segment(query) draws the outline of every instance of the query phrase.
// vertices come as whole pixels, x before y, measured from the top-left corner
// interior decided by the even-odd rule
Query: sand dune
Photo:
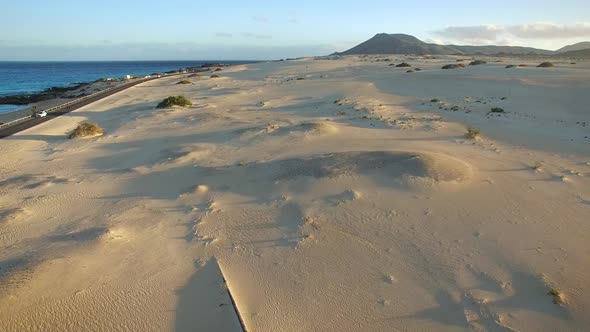
[[[485,59],[489,64],[448,71],[439,68],[458,59],[389,56],[395,62],[405,61],[423,70],[409,74],[373,56],[323,60],[303,59],[278,63],[262,63],[224,68],[219,79],[191,78],[193,84],[177,85],[178,77],[150,81],[0,141],[0,331],[140,330],[144,331],[241,330],[228,296],[224,277],[248,331],[386,331],[399,330],[468,331],[583,331],[588,325],[589,292],[588,243],[590,208],[589,114],[585,110],[590,64],[560,61],[551,69],[535,68],[536,59]],[[101,136],[70,141],[66,136],[82,121],[98,124],[105,132]],[[155,109],[162,98],[182,93],[194,103],[188,108]],[[478,140],[464,137],[469,126],[482,132]],[[506,64],[524,62],[531,67],[505,68]],[[559,292],[557,304],[551,290]]]

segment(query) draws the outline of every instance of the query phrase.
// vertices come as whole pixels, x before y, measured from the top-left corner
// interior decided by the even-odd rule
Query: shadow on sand
[[[232,331],[241,332],[242,330],[239,320],[233,306],[224,282],[220,268],[216,259],[213,257],[208,262],[203,265],[197,264],[197,270],[182,288],[177,291],[178,301],[176,308],[175,331],[179,332],[198,331]]]

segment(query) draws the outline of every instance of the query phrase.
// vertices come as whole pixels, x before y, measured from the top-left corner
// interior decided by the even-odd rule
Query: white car
[[[47,115],[47,112],[45,111],[40,111],[36,113],[35,112],[35,117],[39,118],[44,117],[48,116]]]

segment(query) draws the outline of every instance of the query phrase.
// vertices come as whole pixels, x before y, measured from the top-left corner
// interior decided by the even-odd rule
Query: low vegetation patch
[[[95,124],[85,123],[80,123],[69,136],[69,139],[85,137],[88,137],[101,135],[104,133],[102,129],[96,125]]]
[[[190,75],[189,74],[188,78],[199,77],[201,77],[201,75],[197,73],[195,73]]]
[[[216,74],[213,74],[209,77],[212,78],[219,78],[220,76]]]
[[[487,64],[487,62],[485,61],[479,60],[477,60],[472,62],[468,65],[480,65]]]
[[[554,66],[554,64],[550,62],[544,62],[540,64],[537,67],[543,68],[552,67]]]
[[[494,113],[505,113],[505,110],[501,108],[497,107],[495,107],[491,109],[491,112]]]
[[[467,131],[467,133],[465,135],[466,138],[471,139],[476,139],[480,137],[480,131],[473,128],[469,128]]]
[[[397,65],[395,66],[398,67],[411,67],[411,65],[405,62],[403,62]]]
[[[441,100],[437,98],[434,98],[429,101],[432,103],[437,103],[441,102]]]
[[[181,95],[177,96],[172,96],[168,97],[161,102],[157,105],[157,108],[168,108],[174,106],[176,106],[187,107],[192,105],[192,102],[185,97]]]
[[[183,80],[181,81],[180,81],[176,84],[184,85],[188,84],[192,84],[192,82],[188,80]]]
[[[552,288],[548,293],[549,296],[550,294],[553,298],[553,303],[559,305],[565,305],[566,303],[565,296],[558,290],[554,288]]]
[[[508,65],[504,68],[514,68],[518,66],[515,65]]]
[[[442,69],[454,69],[462,68],[466,67],[462,64],[447,64],[442,67]]]

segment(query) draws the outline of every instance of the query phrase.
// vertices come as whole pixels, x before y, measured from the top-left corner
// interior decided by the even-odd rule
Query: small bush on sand
[[[216,72],[222,71],[222,68],[216,68],[215,71]]]
[[[70,139],[84,137],[96,136],[101,135],[104,133],[102,129],[96,125],[94,124],[84,123],[80,123],[69,136]]]
[[[472,62],[468,65],[480,65],[487,64],[487,62],[485,61],[479,60],[477,60]]]
[[[515,65],[508,65],[504,68],[514,68],[518,66]]]
[[[537,67],[543,68],[552,67],[554,66],[553,63],[549,62],[544,62],[540,64]]]
[[[434,98],[429,101],[432,103],[437,103],[441,102],[441,100],[437,98]]]
[[[188,78],[201,77],[201,75],[197,73],[196,73],[189,75]]]
[[[464,68],[464,65],[462,64],[447,64],[449,65],[445,65],[441,68],[444,69],[453,69]]]
[[[505,113],[505,110],[501,108],[497,107],[495,107],[491,109],[491,112],[494,113]]]
[[[553,298],[553,303],[558,305],[562,305],[566,304],[565,296],[558,290],[554,288],[552,288],[548,293],[549,296],[550,294]]]
[[[480,131],[472,128],[469,128],[467,131],[467,132],[465,135],[466,138],[471,139],[476,139],[480,137]]]
[[[403,62],[397,65],[395,66],[398,67],[411,67],[411,65],[405,62]]]
[[[209,77],[212,78],[219,78],[220,76],[216,74],[213,74]]]
[[[188,80],[181,80],[183,81],[179,81],[177,84],[183,85],[188,84],[192,84],[192,82]]]
[[[178,96],[172,96],[168,97],[161,102],[157,105],[157,108],[168,108],[174,106],[176,106],[187,107],[192,105],[192,102],[185,97],[180,95]]]
[[[528,65],[526,64],[519,64],[518,67],[528,67]]]

